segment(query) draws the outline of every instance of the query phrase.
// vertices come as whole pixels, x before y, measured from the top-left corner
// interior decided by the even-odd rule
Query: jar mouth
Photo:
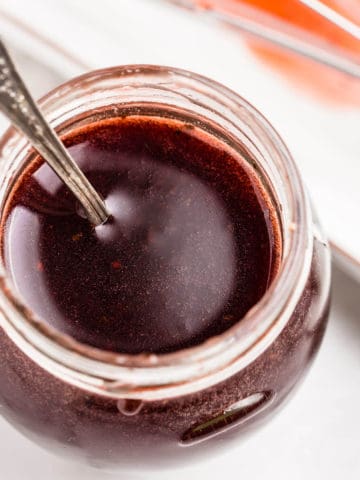
[[[19,348],[33,360],[52,373],[74,385],[115,398],[122,397],[148,399],[159,399],[192,392],[208,387],[230,376],[246,366],[256,358],[274,341],[286,324],[300,297],[309,273],[312,255],[311,214],[299,173],[289,152],[278,134],[266,119],[248,102],[231,90],[216,82],[200,75],[176,68],[147,65],[125,65],[91,72],[71,80],[53,90],[43,97],[39,103],[53,125],[57,126],[76,115],[87,94],[91,98],[107,91],[106,101],[110,104],[116,97],[118,104],[125,105],[146,89],[153,92],[161,91],[166,103],[170,100],[170,91],[176,87],[176,96],[190,100],[194,106],[206,108],[220,119],[227,118],[229,127],[242,131],[244,140],[253,142],[253,148],[263,150],[262,158],[268,161],[277,184],[274,190],[281,191],[283,201],[279,202],[282,217],[283,239],[283,257],[278,274],[259,302],[250,309],[245,316],[233,326],[221,334],[193,347],[164,354],[149,354],[145,353],[133,355],[104,351],[81,343],[51,327],[30,311],[15,290],[4,266],[0,264],[0,325]],[[3,160],[11,149],[13,155],[18,155],[25,150],[26,141],[11,128],[5,135],[0,145],[0,152]]]

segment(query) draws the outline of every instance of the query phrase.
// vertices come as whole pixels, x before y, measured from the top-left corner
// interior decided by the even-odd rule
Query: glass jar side
[[[57,371],[55,375],[41,363],[42,356],[32,356],[32,350],[23,350],[13,341],[4,328],[0,330],[0,396],[4,415],[22,431],[47,447],[51,446],[61,453],[64,449],[97,464],[119,465],[123,468],[135,468],[140,454],[144,468],[167,465],[228,445],[216,439],[234,440],[234,433],[247,431],[277,410],[308,368],[320,343],[326,323],[330,280],[328,247],[310,210],[298,218],[287,191],[301,191],[296,172],[292,178],[277,169],[271,159],[279,155],[279,170],[284,157],[283,146],[271,129],[267,137],[266,126],[254,137],[254,118],[259,114],[242,104],[239,112],[226,104],[221,112],[217,110],[217,121],[223,116],[226,121],[226,130],[219,131],[213,123],[203,121],[200,114],[214,110],[216,102],[211,103],[212,85],[205,84],[208,90],[206,99],[201,97],[200,85],[195,82],[196,86],[185,93],[195,104],[200,103],[201,109],[195,113],[185,109],[197,126],[213,128],[231,143],[241,122],[242,153],[247,156],[264,180],[272,190],[274,201],[280,208],[284,230],[284,256],[292,257],[295,249],[299,250],[296,267],[279,273],[293,295],[280,297],[283,291],[275,286],[244,321],[242,330],[234,329],[211,347],[202,345],[194,352],[179,352],[172,357],[155,359],[160,363],[147,369],[158,375],[152,389],[136,382],[135,369],[131,370],[133,383],[128,385],[122,380],[116,390],[116,381],[108,382],[96,373],[90,379],[99,383],[87,384],[81,371],[68,382],[69,360],[55,357]],[[50,112],[55,125],[61,125],[64,133],[76,125],[102,114],[104,105],[111,108],[113,116],[124,112],[124,105],[117,104],[119,89],[99,95],[90,77],[89,82],[81,80],[86,93],[80,106],[73,90],[63,87],[62,101]],[[3,156],[11,150],[17,161],[7,164],[2,183],[4,193],[24,162],[29,160],[27,147],[11,131],[3,146]],[[157,97],[172,115],[178,114],[170,101],[172,97],[161,70],[157,81],[166,85],[165,92]],[[239,355],[239,361],[225,356],[222,348],[231,345],[225,353],[233,355],[245,340],[251,355]],[[266,342],[259,347],[256,336],[247,339],[246,326]],[[134,93],[125,88],[124,100],[134,99]],[[165,372],[175,377],[170,386],[166,385]],[[210,370],[200,376],[197,367],[207,365]],[[141,89],[149,88],[142,77],[138,81]],[[89,99],[93,98],[91,114],[84,114],[89,106]],[[101,86],[105,87],[110,78],[101,76]],[[152,97],[151,109],[159,110]],[[141,108],[133,103],[126,108]],[[141,363],[145,358],[132,360]],[[170,362],[170,368],[161,362]]]

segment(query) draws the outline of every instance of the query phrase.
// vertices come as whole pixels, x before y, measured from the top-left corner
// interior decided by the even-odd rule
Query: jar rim
[[[10,278],[3,267],[0,272],[0,325],[21,350],[44,368],[74,385],[111,397],[123,397],[145,399],[167,398],[203,389],[227,378],[253,361],[274,341],[283,329],[303,290],[309,273],[312,253],[311,216],[309,203],[297,168],[286,146],[277,132],[258,110],[236,93],[224,86],[204,76],[177,68],[148,65],[126,65],[92,71],[70,80],[46,94],[38,103],[44,108],[51,109],[52,102],[72,94],[76,89],[89,88],[100,83],[104,89],[109,81],[126,82],[137,78],[148,79],[160,76],[165,77],[170,75],[173,81],[180,81],[189,88],[205,87],[218,99],[231,106],[233,113],[240,109],[249,115],[250,128],[259,129],[263,139],[270,143],[282,162],[280,175],[289,192],[289,210],[291,214],[286,226],[289,245],[288,252],[282,261],[279,273],[258,303],[251,308],[243,318],[223,333],[196,346],[164,354],[141,354],[131,355],[113,352],[106,352],[79,342],[55,329],[38,318],[28,308],[14,289]],[[8,131],[4,139],[5,143],[13,133]]]

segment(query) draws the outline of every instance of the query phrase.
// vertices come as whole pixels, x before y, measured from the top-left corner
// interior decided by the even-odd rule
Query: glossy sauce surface
[[[7,215],[3,224],[2,247],[6,265],[18,290],[29,306],[45,321],[78,340],[99,348],[127,353],[153,352],[163,353],[195,345],[226,330],[240,320],[263,295],[277,270],[281,253],[279,228],[268,197],[255,175],[240,157],[211,135],[179,121],[150,117],[131,117],[101,121],[76,130],[63,139],[70,152],[98,191],[103,195],[113,218],[104,225],[94,229],[82,215],[81,208],[52,171],[37,158],[18,179],[7,204]]]

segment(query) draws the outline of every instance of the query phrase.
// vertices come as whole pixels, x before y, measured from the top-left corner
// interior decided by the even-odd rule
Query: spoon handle
[[[0,110],[5,114],[15,127],[26,136],[33,146],[73,193],[83,207],[90,222],[94,225],[98,225],[107,221],[108,215],[104,202],[80,169],[71,157],[54,131],[47,122],[24,84],[13,63],[3,43],[0,38]]]

